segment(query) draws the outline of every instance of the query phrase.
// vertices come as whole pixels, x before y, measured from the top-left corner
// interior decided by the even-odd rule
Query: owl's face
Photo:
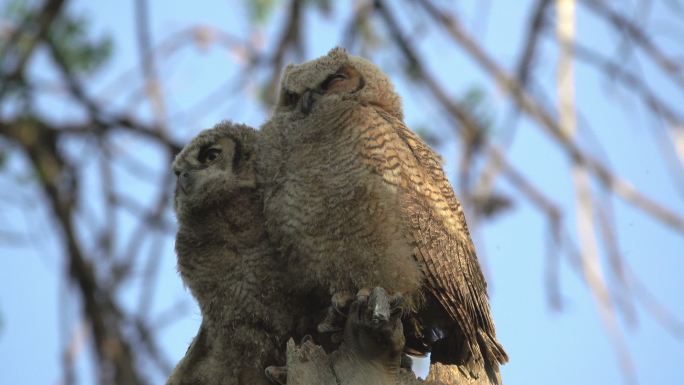
[[[298,65],[288,65],[284,71],[276,114],[286,115],[292,119],[302,119],[314,113],[318,106],[329,103],[336,103],[346,100],[354,100],[364,105],[373,105],[401,118],[402,112],[400,100],[387,76],[374,65],[363,58],[349,55],[343,48],[334,48],[326,56]]]
[[[232,194],[243,188],[256,188],[254,169],[252,165],[253,144],[255,131],[249,127],[224,123],[202,132],[189,143],[176,157],[173,163],[173,170],[177,178],[174,206],[178,215],[215,204],[230,198]]]

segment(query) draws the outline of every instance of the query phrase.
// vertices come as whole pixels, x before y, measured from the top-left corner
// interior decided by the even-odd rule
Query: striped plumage
[[[498,365],[507,361],[506,353],[497,341],[488,302],[486,287],[460,205],[442,169],[441,160],[426,144],[404,125],[400,100],[387,77],[370,62],[347,54],[343,49],[333,49],[328,55],[307,63],[285,68],[279,104],[271,120],[264,125],[258,144],[257,174],[264,191],[264,206],[269,236],[281,247],[293,275],[292,282],[303,290],[355,291],[362,287],[382,286],[390,292],[404,292],[411,312],[404,321],[408,347],[421,352],[432,351],[432,361],[467,366],[483,362],[493,382],[498,382]]]

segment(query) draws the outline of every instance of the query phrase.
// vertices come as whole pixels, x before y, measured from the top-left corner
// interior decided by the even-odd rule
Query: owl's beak
[[[301,101],[301,112],[307,115],[310,113],[314,105],[316,92],[313,90],[307,90],[302,94]]]
[[[183,172],[178,176],[178,180],[177,182],[183,193],[186,195],[190,193],[190,191],[192,183],[192,179],[189,173],[186,171],[187,172]]]

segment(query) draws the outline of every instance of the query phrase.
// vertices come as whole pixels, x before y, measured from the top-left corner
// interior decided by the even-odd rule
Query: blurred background
[[[444,156],[447,172],[464,205],[488,286],[498,334],[512,360],[501,370],[505,384],[684,384],[684,237],[684,2],[673,0],[475,0],[454,2],[435,0],[241,0],[164,1],[0,0],[0,363],[1,384],[161,384],[184,353],[200,323],[199,309],[177,275],[173,247],[176,225],[170,201],[175,181],[169,165],[175,153],[201,130],[226,119],[258,126],[270,115],[281,70],[288,63],[314,59],[338,44],[373,61],[391,76],[403,98],[407,124]]]

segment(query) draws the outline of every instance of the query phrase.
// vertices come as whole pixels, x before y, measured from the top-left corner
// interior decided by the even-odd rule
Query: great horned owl
[[[460,205],[442,169],[440,157],[404,124],[401,102],[390,81],[378,68],[365,59],[349,55],[337,47],[321,58],[299,65],[290,65],[284,71],[278,104],[272,118],[263,127],[258,146],[257,175],[264,188],[265,212],[269,234],[281,247],[303,290],[319,288],[352,292],[362,287],[382,286],[390,292],[403,292],[411,312],[403,321],[409,350],[418,353],[431,352],[432,362],[467,365],[483,362],[493,382],[497,382],[498,365],[507,361],[507,355],[497,340],[488,302],[486,286]]]
[[[266,365],[284,364],[284,357],[277,355],[284,350],[286,340],[291,336],[296,316],[302,313],[286,294],[281,269],[277,263],[265,232],[261,197],[256,187],[254,163],[254,147],[256,132],[248,126],[223,123],[199,134],[178,154],[172,167],[178,178],[174,205],[179,225],[175,246],[178,258],[178,267],[181,277],[199,303],[203,319],[200,331],[183,359],[169,379],[168,384],[251,384],[268,383],[263,373]]]

